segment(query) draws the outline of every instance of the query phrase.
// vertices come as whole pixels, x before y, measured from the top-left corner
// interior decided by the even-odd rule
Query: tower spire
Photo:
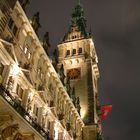
[[[81,1],[79,0],[77,0],[77,5],[80,5]]]
[[[80,33],[79,37],[80,36],[82,38],[87,38],[89,34],[86,30],[86,20],[84,15],[84,11],[82,6],[81,4],[81,0],[76,0],[76,5],[71,15],[71,21],[70,25],[69,30],[65,35],[63,39],[63,41],[70,40],[70,38],[79,39],[78,34],[76,38],[76,34],[74,38],[73,33],[73,32],[77,32],[76,31]]]

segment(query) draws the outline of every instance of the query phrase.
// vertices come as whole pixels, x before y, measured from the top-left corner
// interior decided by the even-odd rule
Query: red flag
[[[112,105],[105,105],[101,107],[102,115],[102,119],[106,119],[108,115],[108,114],[111,110],[112,109]]]

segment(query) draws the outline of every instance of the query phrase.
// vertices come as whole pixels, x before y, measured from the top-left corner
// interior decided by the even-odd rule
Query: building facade
[[[80,3],[78,2],[72,15],[71,25],[62,42],[58,46],[58,62],[55,61],[55,69],[47,54],[46,47],[38,38],[37,31],[39,23],[35,25],[32,19],[31,23],[24,12],[26,5],[22,0],[18,1],[9,1],[2,0],[0,10],[0,85],[0,140],[101,140],[101,118],[98,112],[99,102],[99,98],[97,85],[97,81],[99,77],[99,72],[97,62],[98,62],[93,40],[90,33],[87,33],[86,28],[86,22],[83,9]],[[34,17],[38,17],[38,12]],[[7,9],[6,11],[2,9]]]
[[[20,140],[18,139],[27,140],[44,140],[42,139],[63,140],[61,139],[69,140],[73,139],[75,136],[78,140],[82,138],[82,128],[84,124],[66,91],[51,63],[42,45],[33,29],[22,8],[19,2],[17,1],[13,9],[11,9],[9,18],[7,23],[3,29],[0,40],[0,79],[1,83],[0,90],[0,138],[3,140],[7,139],[12,140]]]

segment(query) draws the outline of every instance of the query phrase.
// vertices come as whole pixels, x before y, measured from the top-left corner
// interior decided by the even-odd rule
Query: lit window
[[[82,52],[82,48],[78,48],[80,49],[78,51],[80,55]]]
[[[69,56],[70,54],[70,50],[67,50],[66,55]]]
[[[73,55],[77,54],[76,53],[76,49],[73,49]]]
[[[27,48],[26,46],[24,49],[24,53],[26,54],[28,49]]]
[[[28,59],[32,58],[31,57],[31,53],[29,51],[28,53]]]

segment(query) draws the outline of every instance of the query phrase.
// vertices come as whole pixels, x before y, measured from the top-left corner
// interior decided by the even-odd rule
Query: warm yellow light
[[[14,77],[15,76],[19,73],[19,68],[17,64],[16,63],[12,65],[11,73]]]
[[[82,108],[84,109],[81,109],[80,113],[81,115],[81,117],[83,120],[86,114],[86,109]]]
[[[55,127],[55,136],[54,140],[58,140],[58,122],[56,120]]]

